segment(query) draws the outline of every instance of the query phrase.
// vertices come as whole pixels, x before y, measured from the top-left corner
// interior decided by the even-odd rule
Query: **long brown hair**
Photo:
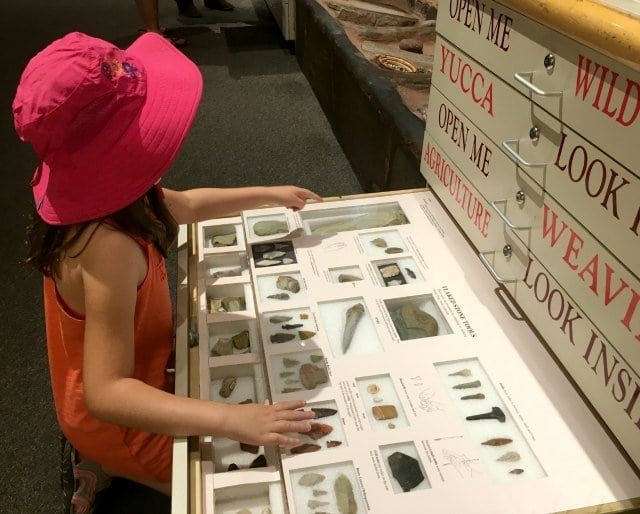
[[[81,237],[91,225],[95,225],[91,234],[81,249],[69,257],[74,258],[79,256],[86,248],[98,227],[107,222],[123,232],[139,237],[154,244],[165,258],[169,248],[176,238],[178,231],[178,225],[166,206],[158,187],[154,186],[145,195],[121,210],[99,219],[76,224],[56,226],[47,224],[34,212],[27,233],[28,252],[26,261],[46,276],[52,276],[58,273],[57,264]]]

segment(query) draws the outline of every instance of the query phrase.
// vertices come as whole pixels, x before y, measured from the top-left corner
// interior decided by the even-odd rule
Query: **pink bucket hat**
[[[14,121],[19,137],[33,146],[41,160],[32,181],[33,192],[37,210],[42,219],[51,225],[64,225],[96,219],[118,211],[142,196],[167,170],[174,160],[192,123],[201,96],[202,78],[197,66],[160,35],[149,33],[141,35],[125,52],[105,41],[79,33],[72,33],[55,41],[31,60],[22,75],[13,104]]]

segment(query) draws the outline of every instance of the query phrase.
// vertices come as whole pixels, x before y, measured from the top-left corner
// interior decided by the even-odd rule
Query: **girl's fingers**
[[[319,202],[323,201],[321,197],[315,193],[307,189],[302,189],[303,195],[304,193],[305,198],[314,200]]]
[[[275,440],[274,444],[282,446],[296,446],[300,444],[300,439],[293,437],[286,436],[281,434],[275,434]]]
[[[281,433],[287,433],[291,432],[298,433],[305,433],[311,431],[311,426],[309,422],[303,421],[283,421],[276,421],[273,425],[272,429],[276,432]]]
[[[274,405],[275,409],[279,411],[286,410],[293,410],[302,408],[306,405],[306,401],[302,400],[291,400],[289,401],[279,402]]]
[[[276,415],[276,419],[279,420],[299,421],[306,420],[315,419],[315,413],[311,411],[306,411],[288,410],[286,411],[279,411]]]

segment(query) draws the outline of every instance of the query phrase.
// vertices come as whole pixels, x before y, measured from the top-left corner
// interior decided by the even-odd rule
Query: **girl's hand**
[[[244,443],[256,445],[271,445],[294,446],[299,444],[301,440],[282,434],[289,433],[305,433],[311,429],[310,423],[304,420],[314,419],[315,415],[312,411],[298,411],[307,403],[302,400],[295,401],[281,402],[271,405],[267,401],[262,405],[258,404],[226,405],[230,408],[226,413],[222,428],[222,435]]]
[[[306,204],[307,200],[312,199],[322,203],[322,198],[313,192],[312,191],[294,186],[275,186],[267,188],[267,193],[269,197],[270,203],[273,202],[296,211],[303,209]]]

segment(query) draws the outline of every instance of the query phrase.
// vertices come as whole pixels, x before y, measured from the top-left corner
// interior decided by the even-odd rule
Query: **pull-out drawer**
[[[640,252],[640,240],[638,236],[640,221],[640,179],[619,165],[567,127],[563,127],[542,109],[535,108],[536,137],[532,139],[524,134],[515,134],[515,140],[507,145],[514,153],[496,144],[488,137],[444,95],[435,87],[431,90],[428,116],[430,132],[433,138],[492,206],[508,216],[505,222],[512,227],[528,227],[541,211],[543,198],[535,189],[542,187],[561,204],[628,267],[638,274],[638,256]],[[532,160],[542,164],[538,167],[518,166],[519,151],[525,151]],[[521,99],[518,103],[527,104],[527,99]],[[520,231],[521,237],[528,237],[527,233]],[[454,99],[458,98],[453,90]]]
[[[436,143],[427,130],[423,144],[423,158],[421,164],[421,171],[436,194],[454,216],[461,227],[469,238],[480,251],[490,251],[494,249],[502,223],[491,207],[466,177],[459,171],[450,158]]]
[[[578,43],[491,0],[443,0],[438,11],[438,32],[477,60],[484,63],[499,77],[521,93],[582,134],[589,140],[636,173],[640,173],[640,155],[629,143],[640,136],[640,74]],[[450,55],[438,45],[436,49],[438,63],[434,67],[434,72],[448,73],[452,64],[453,76],[465,74],[457,65],[457,56]]]

